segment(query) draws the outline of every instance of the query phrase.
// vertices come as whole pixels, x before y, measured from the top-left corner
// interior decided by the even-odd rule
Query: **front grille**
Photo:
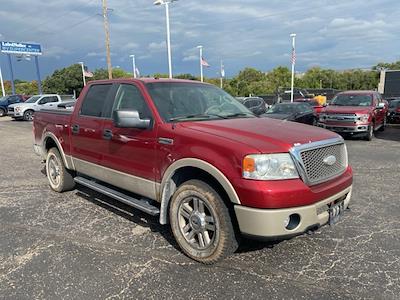
[[[308,184],[311,185],[317,184],[326,181],[335,177],[341,174],[346,170],[347,166],[347,154],[346,149],[344,143],[340,143],[342,144],[337,144],[319,147],[308,150],[306,149],[300,152],[300,155]],[[335,156],[336,161],[331,165],[324,161],[331,156]]]
[[[8,107],[8,111],[10,112],[14,112],[14,108],[12,107]]]
[[[356,116],[356,114],[354,113],[350,113],[334,112],[330,112],[327,114],[332,115],[336,115],[351,116]]]
[[[352,114],[329,114],[325,116],[325,119],[328,121],[333,121],[350,122],[355,122],[360,118],[356,116],[358,115]]]

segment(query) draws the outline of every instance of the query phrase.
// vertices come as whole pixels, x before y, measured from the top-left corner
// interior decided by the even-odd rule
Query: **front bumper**
[[[365,124],[355,125],[351,126],[345,125],[333,125],[322,123],[318,123],[318,126],[331,131],[342,133],[367,133],[368,131],[369,125]]]
[[[234,208],[238,223],[241,233],[247,236],[260,238],[277,239],[293,236],[303,233],[312,228],[318,227],[326,224],[329,220],[328,204],[332,203],[338,200],[344,199],[344,208],[348,207],[351,198],[352,186],[350,186],[338,193],[325,199],[311,205],[290,208],[276,209],[263,209],[253,208],[237,205]],[[297,225],[291,229],[287,229],[284,224],[286,219],[290,216],[296,214],[300,217]]]
[[[7,114],[9,114],[7,115],[13,118],[21,118],[23,117],[23,113],[19,112],[11,111],[9,110]]]

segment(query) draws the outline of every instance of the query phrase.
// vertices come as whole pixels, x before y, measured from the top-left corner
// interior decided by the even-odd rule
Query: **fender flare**
[[[211,164],[205,161],[199,159],[193,158],[184,158],[176,161],[168,167],[164,174],[161,182],[160,191],[161,195],[160,196],[161,203],[160,214],[160,224],[167,224],[168,207],[171,197],[176,190],[176,186],[173,180],[171,180],[176,171],[184,167],[194,167],[202,170],[206,172],[215,178],[223,188],[227,194],[231,202],[236,204],[240,204],[240,200],[234,188],[230,182],[222,172],[217,168]]]
[[[48,139],[50,139],[54,141],[60,153],[63,160],[64,164],[66,168],[71,170],[75,170],[73,163],[73,162],[70,156],[65,155],[63,148],[57,137],[52,133],[47,131],[48,132],[43,133],[43,137],[42,148],[43,159],[46,159],[46,156],[45,156],[47,152],[46,149],[46,143]]]

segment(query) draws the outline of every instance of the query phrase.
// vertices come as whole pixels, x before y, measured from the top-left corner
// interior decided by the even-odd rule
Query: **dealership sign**
[[[40,44],[33,44],[17,42],[10,42],[2,41],[0,45],[0,51],[3,53],[11,54],[30,55],[42,55],[41,47]]]

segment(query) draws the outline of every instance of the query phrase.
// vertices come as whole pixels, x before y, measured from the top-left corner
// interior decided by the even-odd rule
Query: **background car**
[[[8,95],[10,96],[5,96],[0,98],[0,117],[6,116],[7,114],[8,106],[12,104],[24,102],[26,100],[26,96],[22,95]]]
[[[296,99],[295,102],[299,102],[304,103],[309,105],[313,108],[316,115],[318,116],[320,112],[321,112],[324,107],[324,106],[319,104],[316,100],[312,99]]]
[[[400,97],[399,99],[390,101],[389,103],[388,114],[388,119],[389,123],[400,123]]]
[[[312,125],[317,125],[317,117],[313,109],[309,104],[300,102],[294,102],[292,103],[279,103],[274,105],[264,114],[262,116],[278,119],[292,121]]]
[[[256,115],[260,115],[266,112],[267,111],[267,107],[265,102],[263,98],[257,97],[237,97],[236,99],[249,109],[252,112]]]

